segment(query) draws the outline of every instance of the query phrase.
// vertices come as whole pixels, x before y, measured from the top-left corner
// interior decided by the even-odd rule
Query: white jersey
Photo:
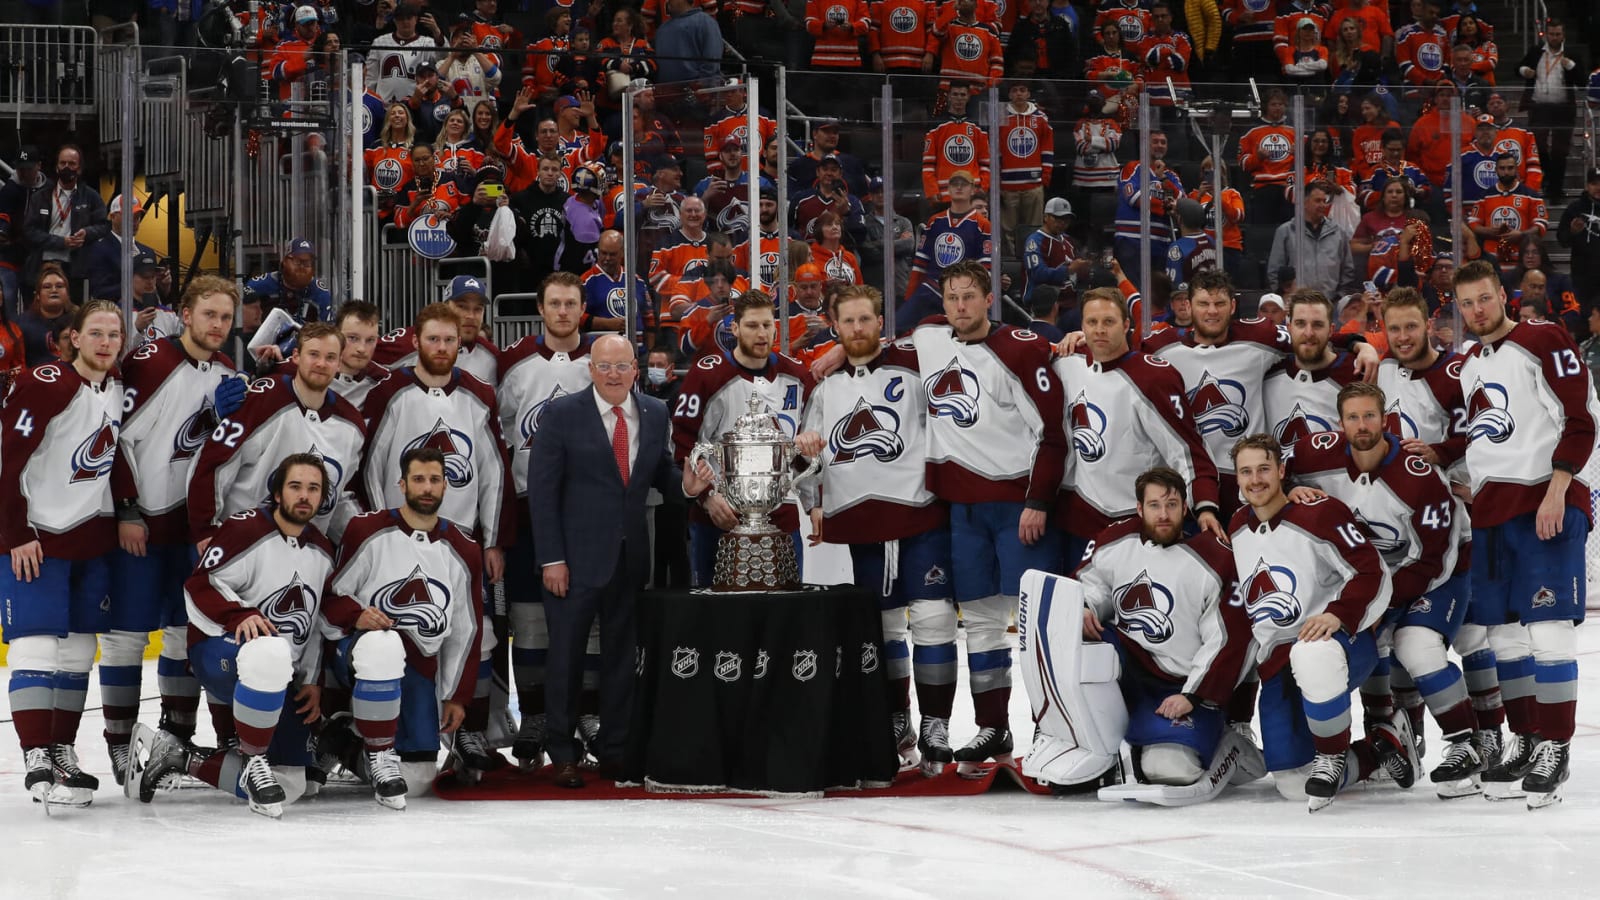
[[[418,34],[410,41],[403,44],[390,32],[374,38],[366,60],[365,78],[367,88],[373,90],[386,104],[404,100],[412,95],[416,89],[415,78],[417,66],[424,61],[433,62],[441,56],[433,36]]]
[[[469,343],[463,342],[460,346],[455,366],[494,388],[499,384],[500,360],[501,351],[485,338],[481,337]],[[418,365],[418,357],[410,327],[405,327],[391,332],[380,339],[375,348],[373,360],[391,371]]]
[[[1231,524],[1231,540],[1241,599],[1252,623],[1261,678],[1270,679],[1287,665],[1290,649],[1307,619],[1327,611],[1339,618],[1343,632],[1353,636],[1377,623],[1391,602],[1391,574],[1351,510],[1332,496],[1305,503],[1288,503],[1272,520],[1260,522],[1251,506],[1240,508]]]
[[[430,446],[443,452],[447,486],[439,514],[478,536],[484,547],[508,546],[515,529],[514,511],[507,502],[512,495],[509,462],[500,429],[499,410],[492,387],[460,369],[455,369],[450,383],[442,388],[427,387],[418,379],[415,367],[398,368],[369,394],[365,409],[370,431],[363,467],[361,490],[369,509],[395,508],[404,503],[399,460],[408,449]]]
[[[1294,358],[1287,359],[1268,375],[1263,385],[1266,430],[1276,438],[1288,456],[1307,435],[1340,430],[1337,402],[1338,393],[1344,386],[1359,380],[1352,354],[1339,354],[1330,365],[1318,370],[1304,370]]]
[[[1145,351],[1172,364],[1182,374],[1192,413],[1218,472],[1233,475],[1232,447],[1242,436],[1268,430],[1263,404],[1265,378],[1272,367],[1291,352],[1287,331],[1262,318],[1234,321],[1224,342],[1214,345],[1199,344],[1192,333],[1180,334],[1176,328],[1153,333],[1144,344]]]
[[[1386,431],[1403,439],[1420,439],[1433,449],[1452,481],[1466,482],[1465,454],[1467,443],[1467,413],[1459,377],[1466,358],[1453,352],[1440,353],[1433,365],[1424,370],[1412,371],[1390,356],[1381,361],[1377,383],[1385,394]]]
[[[321,675],[322,648],[321,600],[334,564],[334,546],[313,526],[307,526],[297,538],[282,533],[270,511],[251,510],[229,517],[220,527],[184,588],[191,646],[202,638],[231,636],[245,619],[259,614],[292,646],[296,684],[314,684]]]
[[[548,348],[542,335],[530,335],[519,339],[503,352],[504,373],[497,392],[502,433],[509,445],[512,472],[517,497],[526,497],[530,448],[544,410],[551,400],[587,389],[592,383],[589,367],[589,352],[593,339],[585,335],[576,350],[569,353]]]

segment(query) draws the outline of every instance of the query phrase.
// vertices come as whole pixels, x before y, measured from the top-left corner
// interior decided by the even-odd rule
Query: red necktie
[[[623,410],[620,406],[613,406],[612,410],[616,417],[616,422],[612,438],[614,455],[623,484],[627,485],[629,478],[629,434]]]

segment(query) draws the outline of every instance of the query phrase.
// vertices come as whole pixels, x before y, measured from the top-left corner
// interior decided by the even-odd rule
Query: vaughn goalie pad
[[[1264,769],[1260,749],[1236,732],[1230,730],[1225,732],[1213,756],[1211,766],[1195,783],[1188,785],[1171,785],[1131,783],[1102,787],[1098,792],[1099,800],[1140,802],[1163,806],[1186,806],[1208,801],[1216,797],[1231,783],[1242,783],[1240,773],[1253,771],[1258,767]]]
[[[1119,763],[1120,747],[1128,725],[1127,709],[1119,687],[1120,661],[1113,645],[1082,640],[1084,606],[1081,585],[1076,580],[1031,569],[1022,575],[1018,616],[1018,650],[1036,729],[1033,745],[1022,761],[1022,775],[1055,785],[1070,786],[1094,781]]]

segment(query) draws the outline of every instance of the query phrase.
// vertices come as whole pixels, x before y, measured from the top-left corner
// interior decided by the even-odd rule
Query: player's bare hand
[[[355,624],[356,630],[369,631],[386,630],[393,627],[393,620],[380,610],[374,607],[368,607],[362,611]]]
[[[1019,520],[1018,532],[1019,538],[1024,545],[1031,546],[1036,543],[1044,536],[1047,522],[1047,514],[1044,510],[1030,509],[1024,509]]]
[[[708,495],[703,504],[704,508],[716,526],[723,531],[732,530],[738,523],[738,517],[726,499],[719,493]]]
[[[1084,639],[1101,640],[1105,631],[1096,614],[1086,607],[1083,611],[1083,635]]]
[[[321,718],[320,703],[320,685],[308,684],[301,687],[294,695],[294,699],[297,704],[295,712],[304,716],[302,721],[307,724],[313,723]]]
[[[1327,496],[1325,492],[1308,486],[1297,486],[1286,492],[1286,496],[1289,501],[1295,503],[1311,503],[1321,500]]]
[[[42,545],[38,540],[34,540],[15,548],[11,550],[11,566],[14,578],[26,582],[31,582],[40,575],[43,560]]]
[[[157,312],[156,308],[151,307],[140,311],[136,314],[134,322],[134,329],[141,332],[148,328],[154,322]]]
[[[146,554],[147,530],[143,521],[124,521],[118,523],[118,541],[122,550],[132,556],[143,558]]]
[[[235,627],[234,635],[237,642],[242,645],[258,637],[270,636],[278,633],[275,626],[263,616],[256,614],[246,618]]]
[[[1539,506],[1536,515],[1536,534],[1540,540],[1551,540],[1562,532],[1566,505],[1564,492],[1547,491]]]
[[[570,572],[568,566],[562,562],[550,565],[544,566],[542,570],[542,579],[545,589],[554,596],[560,598],[565,597],[569,588]]]
[[[1324,612],[1306,619],[1298,635],[1299,640],[1307,642],[1325,640],[1339,631],[1342,626],[1340,620],[1333,614]]]
[[[1357,346],[1355,364],[1361,379],[1368,382],[1376,382],[1381,356],[1376,349],[1369,343],[1362,343]]]
[[[1072,356],[1085,342],[1085,334],[1081,331],[1074,331],[1064,336],[1062,340],[1055,345],[1056,357],[1062,357]]]
[[[1155,712],[1161,716],[1175,721],[1186,717],[1192,713],[1194,706],[1188,699],[1181,694],[1175,694],[1164,699]]]
[[[1440,459],[1435,449],[1430,445],[1418,438],[1405,438],[1400,441],[1402,450],[1406,453],[1420,457],[1432,465],[1436,466],[1440,465]]]
[[[823,519],[824,517],[822,508],[820,506],[810,511],[811,531],[809,538],[809,545],[814,547],[820,545],[823,541]]]
[[[820,381],[839,369],[846,362],[846,354],[842,345],[835,345],[816,359],[811,366],[811,372],[815,379]]]
[[[273,362],[282,362],[284,358],[280,348],[273,344],[269,344],[251,351],[257,360],[262,363]]]
[[[447,700],[442,704],[440,733],[453,733],[458,730],[464,721],[466,713],[465,706],[453,700]]]
[[[484,550],[484,564],[485,574],[490,584],[499,584],[503,580],[505,567],[504,549],[497,547],[492,547]]]
[[[823,451],[823,440],[818,432],[810,431],[805,431],[795,437],[795,446],[798,452],[807,457],[818,457]]]
[[[1227,534],[1217,515],[1209,510],[1205,510],[1196,516],[1197,523],[1202,530],[1210,532],[1220,540],[1226,542]]]

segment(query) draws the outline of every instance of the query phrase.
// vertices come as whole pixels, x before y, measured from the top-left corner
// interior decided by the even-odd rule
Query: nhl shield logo
[[[878,670],[879,664],[879,653],[877,645],[871,642],[863,642],[861,649],[861,674],[870,674]]]
[[[817,655],[815,651],[809,650],[803,650],[794,652],[792,668],[792,675],[796,681],[805,682],[809,681],[817,674]]]
[[[714,669],[714,674],[717,679],[726,683],[736,682],[742,675],[742,658],[740,654],[730,651],[721,651],[717,653]]]
[[[647,653],[644,647],[636,647],[636,654],[635,667],[636,677],[643,677],[647,664]]]
[[[674,650],[671,665],[671,673],[684,680],[692,679],[698,672],[700,654],[697,649],[677,646]]]
[[[767,676],[770,659],[768,652],[761,648],[757,653],[753,669],[753,680],[759,680]]]

